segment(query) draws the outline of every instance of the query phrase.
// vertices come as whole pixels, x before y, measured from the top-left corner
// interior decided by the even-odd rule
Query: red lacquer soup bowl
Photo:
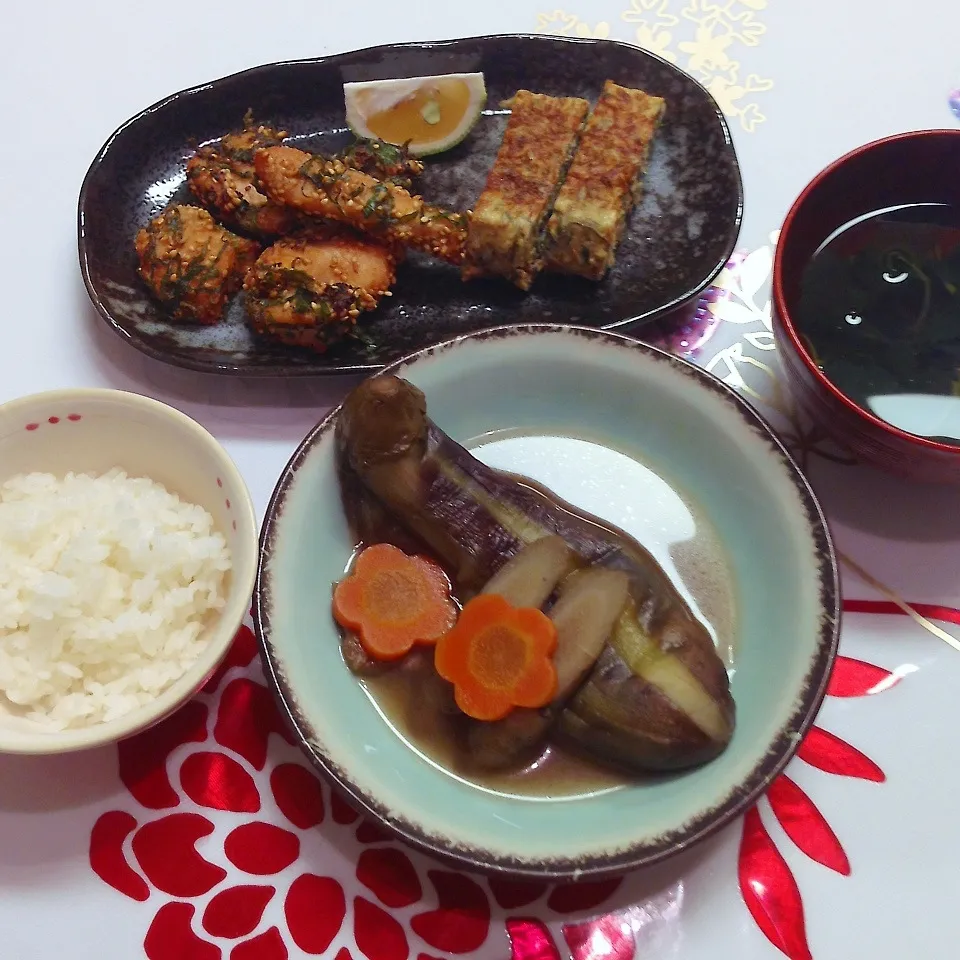
[[[907,432],[852,401],[826,375],[811,354],[810,346],[798,325],[803,273],[820,247],[842,227],[875,212],[914,204],[945,204],[960,210],[960,130],[924,130],[897,135],[867,144],[838,159],[814,178],[793,204],[784,222],[775,256],[773,276],[773,327],[787,382],[800,407],[819,424],[831,438],[849,450],[857,460],[913,480],[952,483],[960,482],[960,441],[955,445]],[[957,323],[960,333],[960,301],[959,297]]]

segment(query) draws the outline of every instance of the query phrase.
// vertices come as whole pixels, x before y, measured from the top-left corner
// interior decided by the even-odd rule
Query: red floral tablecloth
[[[624,880],[554,885],[455,872],[398,843],[358,813],[313,774],[299,754],[264,681],[251,628],[243,626],[224,665],[197,698],[159,726],[118,746],[119,775],[130,796],[121,806],[100,815],[90,835],[90,868],[119,894],[144,904],[144,951],[151,960],[219,960],[228,946],[230,960],[283,960],[298,950],[309,956],[365,957],[369,960],[405,960],[487,953],[516,960],[631,960],[648,904],[623,904]],[[770,942],[793,960],[809,957],[801,890],[755,807],[743,819],[737,870],[744,907]],[[771,811],[789,839],[810,859],[843,876],[851,871],[842,843],[809,795],[786,773],[775,781],[767,797]],[[799,748],[799,760],[829,774],[883,783],[885,774],[873,760],[835,734],[817,725]],[[845,698],[877,695],[897,684],[900,676],[859,659],[839,658],[827,695]],[[865,608],[886,614],[897,609],[867,604]]]
[[[413,7],[379,2],[343,10],[279,0],[269,8],[244,2],[174,8],[107,0],[85,5],[55,1],[6,8],[3,100],[10,141],[0,160],[6,229],[0,237],[5,320],[0,329],[0,401],[59,386],[108,386],[145,393],[177,405],[212,431],[236,459],[261,509],[295,443],[346,389],[342,382],[267,384],[193,374],[147,360],[104,330],[83,292],[76,265],[76,197],[87,163],[117,123],[172,91],[261,63],[388,43],[509,31],[535,31],[636,42],[687,70],[710,90],[730,123],[747,187],[742,250],[698,305],[642,334],[701,364],[751,399],[790,445],[824,504],[841,556],[845,610],[840,657],[815,728],[765,798],[739,822],[665,864],[608,883],[550,886],[461,874],[387,837],[334,796],[289,741],[266,687],[248,626],[241,631],[225,668],[194,701],[159,727],[119,747],[59,758],[0,757],[0,960],[272,960],[276,958],[606,960],[656,958],[745,960],[956,957],[960,920],[955,901],[960,834],[953,767],[960,589],[960,496],[950,490],[917,490],[858,467],[798,415],[780,382],[769,316],[769,277],[776,226],[802,185],[829,161],[862,142],[909,128],[955,125],[960,118],[959,9],[953,0],[926,0],[894,10],[863,0],[793,4],[753,0],[603,0],[560,8],[520,2]]]
[[[296,955],[398,960],[480,955],[518,960],[627,960],[641,956],[651,910],[669,911],[669,902],[635,898],[636,878],[554,885],[456,872],[405,846],[362,817],[315,775],[296,748],[265,683],[252,630],[244,625],[223,667],[195,700],[158,727],[118,746],[118,773],[129,795],[125,802],[99,816],[90,835],[90,866],[116,892],[143,904],[144,951],[151,960],[277,960]],[[815,864],[844,877],[852,872],[843,841],[793,773],[799,764],[836,777],[883,784],[886,774],[865,752],[825,726],[813,726],[789,769],[772,784],[761,809],[754,806],[737,826],[738,851],[726,882],[738,888],[741,912],[778,951],[792,960],[810,958],[802,889],[781,849],[786,842]],[[772,403],[791,428],[782,430],[803,458],[812,454],[799,440],[809,432],[777,386],[776,369],[756,357],[770,354],[769,303],[757,304],[772,262],[769,246],[749,254],[737,253],[717,282],[692,307],[642,333],[655,343],[717,370],[760,405]],[[897,685],[905,674],[851,656],[838,658],[827,697],[847,700],[879,695]],[[845,611],[883,615],[907,613],[960,623],[960,615],[948,608],[847,598]],[[743,367],[768,374],[772,397],[750,388],[737,371]],[[767,826],[773,821],[782,833],[777,841]]]

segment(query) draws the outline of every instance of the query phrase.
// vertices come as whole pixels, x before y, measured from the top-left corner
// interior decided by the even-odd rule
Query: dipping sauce
[[[941,203],[920,203],[879,210],[843,225],[822,243],[804,273],[796,326],[814,361],[837,388],[860,407],[907,433],[960,446],[960,207]]]

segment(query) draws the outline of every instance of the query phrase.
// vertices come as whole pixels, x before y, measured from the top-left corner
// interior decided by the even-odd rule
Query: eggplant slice
[[[557,598],[548,613],[557,630],[557,646],[554,656],[557,679],[557,692],[552,702],[542,709],[517,708],[501,720],[490,722],[471,721],[466,730],[464,752],[469,763],[481,770],[494,770],[520,766],[527,759],[532,760],[540,753],[561,711],[599,658],[628,598],[629,582],[626,573],[597,566],[579,569],[567,576],[559,586]],[[524,559],[528,552],[560,538],[548,537],[525,547],[505,566],[504,570]],[[502,577],[502,570],[490,582],[483,592],[499,592],[496,588]],[[500,594],[515,606],[523,605],[505,591]]]
[[[734,731],[735,711],[726,670],[704,625],[697,619],[654,557],[630,536],[574,508],[537,485],[485,466],[428,419],[424,393],[408,382],[389,374],[367,379],[347,396],[336,424],[336,446],[344,506],[353,525],[369,525],[372,515],[385,515],[424,544],[444,564],[465,602],[478,592],[526,546],[548,537],[561,537],[579,565],[623,572],[628,579],[628,598],[592,668],[574,679],[555,725],[562,738],[590,754],[631,773],[683,769],[707,762],[724,751]],[[527,739],[543,725],[529,718],[514,723]],[[550,716],[550,709],[531,713]]]

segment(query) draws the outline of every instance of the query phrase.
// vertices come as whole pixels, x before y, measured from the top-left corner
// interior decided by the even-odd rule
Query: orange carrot
[[[467,603],[454,627],[438,641],[434,655],[436,671],[455,686],[455,701],[463,712],[476,720],[499,720],[517,706],[537,708],[550,703],[557,691],[557,674],[551,657],[556,647],[557,635],[555,625],[541,610],[534,608],[515,608],[504,598],[495,594],[482,594]]]
[[[335,587],[333,602],[334,618],[345,628],[354,631],[367,654],[377,660],[396,660],[407,654],[415,644],[433,644],[453,626],[457,617],[457,609],[450,596],[450,582],[443,570],[431,561],[419,556],[409,556],[392,544],[380,543],[364,549],[357,558],[352,573]]]

